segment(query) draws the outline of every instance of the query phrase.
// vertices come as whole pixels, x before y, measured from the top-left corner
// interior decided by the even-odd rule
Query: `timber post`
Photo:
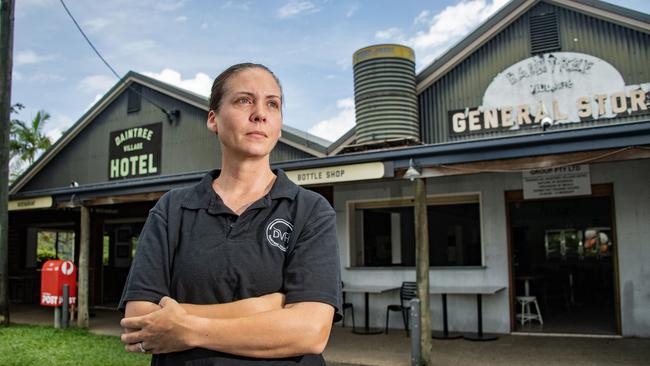
[[[81,205],[80,240],[79,267],[78,276],[79,274],[78,299],[77,326],[81,328],[88,328],[89,324],[89,261],[90,239],[90,210],[87,206]]]
[[[416,271],[417,291],[420,302],[420,350],[421,354],[420,365],[427,366],[431,364],[431,319],[429,303],[429,241],[428,228],[426,190],[426,183],[425,178],[415,178],[415,211],[416,243]]]

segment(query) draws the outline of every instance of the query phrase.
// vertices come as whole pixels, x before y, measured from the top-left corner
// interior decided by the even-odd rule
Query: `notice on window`
[[[584,164],[555,168],[547,168],[531,170],[523,173],[523,187],[524,199],[534,199],[571,196],[590,195],[591,189],[589,165]]]

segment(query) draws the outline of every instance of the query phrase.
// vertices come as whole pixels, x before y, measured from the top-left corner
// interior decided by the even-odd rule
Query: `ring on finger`
[[[148,351],[144,348],[143,343],[144,342],[139,342],[139,344],[138,342],[139,348],[142,353],[146,353]]]

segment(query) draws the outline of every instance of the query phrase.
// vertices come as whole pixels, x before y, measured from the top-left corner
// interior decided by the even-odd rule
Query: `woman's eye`
[[[237,100],[237,102],[240,104],[249,104],[253,102],[249,99],[251,98],[243,97],[242,97]]]
[[[268,104],[269,107],[277,109],[279,108],[279,103],[275,101],[269,101]]]

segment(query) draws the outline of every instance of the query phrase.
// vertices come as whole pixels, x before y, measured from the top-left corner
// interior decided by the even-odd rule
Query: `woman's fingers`
[[[120,321],[120,325],[122,328],[131,329],[140,329],[144,326],[149,315],[145,315],[145,316],[134,317],[124,318]]]
[[[155,353],[153,348],[145,342],[137,342],[139,343],[131,344],[126,344],[124,347],[125,351],[127,352],[142,353],[151,354]]]
[[[139,342],[144,341],[144,337],[140,331],[136,331],[136,332],[127,333],[123,333],[120,337],[121,342],[127,345],[132,344],[136,344]]]

